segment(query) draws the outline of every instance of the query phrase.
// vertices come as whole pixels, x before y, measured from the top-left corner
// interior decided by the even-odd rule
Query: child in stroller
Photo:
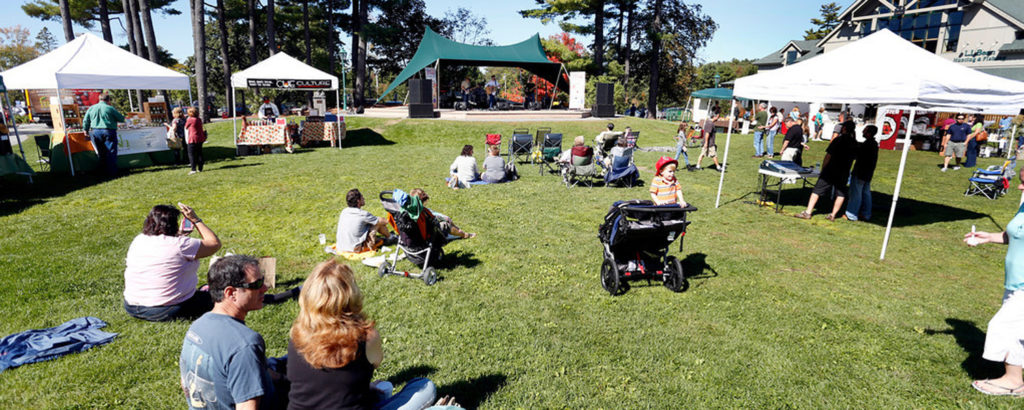
[[[698,210],[693,205],[682,207],[678,205],[656,205],[650,200],[616,201],[608,212],[603,223],[599,229],[599,237],[604,249],[604,261],[602,265],[600,278],[603,288],[614,296],[625,292],[629,289],[628,281],[647,279],[648,283],[653,279],[661,280],[666,287],[678,293],[689,287],[681,263],[677,257],[668,255],[669,246],[679,237],[682,251],[682,239],[690,222],[687,219],[687,213]]]
[[[387,256],[377,269],[380,276],[393,275],[422,279],[428,286],[436,283],[438,277],[433,265],[438,263],[443,257],[443,247],[448,241],[447,233],[443,232],[436,217],[422,205],[420,198],[397,189],[392,191],[384,191],[380,193],[380,199],[384,208],[388,213],[388,222],[399,235],[399,239],[396,248],[392,254]],[[421,273],[402,271],[395,269],[401,252],[404,253],[411,263],[422,266]]]

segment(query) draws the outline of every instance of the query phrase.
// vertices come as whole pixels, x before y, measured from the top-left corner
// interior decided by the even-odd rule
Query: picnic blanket
[[[26,331],[7,336],[0,340],[0,371],[26,364],[54,359],[67,354],[80,352],[110,342],[116,337],[118,333],[111,333],[98,330],[108,325],[103,321],[94,317],[81,317],[70,320],[59,326],[43,329]]]
[[[492,182],[488,182],[481,179],[479,179],[469,182],[470,185],[477,185],[492,184]],[[445,178],[445,183],[449,182],[451,178]]]

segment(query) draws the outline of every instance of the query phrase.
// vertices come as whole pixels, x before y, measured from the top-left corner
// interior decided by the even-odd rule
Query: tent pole
[[[341,139],[340,124],[340,120],[342,113],[340,102],[340,93],[338,88],[336,88],[336,130],[335,130],[338,147],[339,151],[341,148]]]
[[[722,169],[720,173],[720,180],[716,197],[715,208],[719,208],[721,194],[724,181],[724,178],[727,165],[732,129],[735,118],[730,115],[727,130],[727,140],[722,165]],[[736,99],[733,99],[731,103],[730,114],[736,108]]]
[[[12,127],[14,131],[15,137],[17,139],[19,151],[21,155],[23,161],[27,162],[22,145],[16,122],[16,117],[13,116],[13,108],[10,103],[9,92],[5,90],[4,93],[8,110],[12,115],[11,119],[10,117]],[[30,184],[33,183],[31,174],[28,174],[29,182]]]
[[[1014,151],[1013,146],[1013,144],[1015,137],[1017,129],[1017,125],[1015,123],[1014,125],[1011,132],[1011,133],[1007,142],[1007,159],[1009,159]],[[1016,149],[1020,149],[1019,145]]]
[[[432,98],[432,102],[434,105],[434,109],[439,109],[440,91],[439,87],[440,81],[440,74],[439,67],[440,59],[435,61],[435,74],[434,95],[437,96],[436,102],[433,95]]]
[[[561,64],[557,75],[556,76],[556,81],[555,86],[552,91],[551,101],[549,104],[549,110],[551,110],[552,109],[555,98],[553,97],[557,94],[558,84],[560,80],[561,74],[561,72],[566,69],[565,68],[564,64]]]
[[[188,90],[189,100],[189,106],[191,107],[194,103],[191,91],[191,84]]]
[[[128,95],[130,110],[134,112],[135,110],[134,104],[131,95],[131,90],[126,90],[128,94]]]
[[[880,256],[880,260],[884,260],[890,236],[892,224],[894,217],[905,168],[906,161],[909,149],[911,138],[911,127],[907,126],[906,137],[903,143],[900,165],[898,173],[891,206]],[[912,107],[909,116],[908,125],[913,125],[916,113],[916,107]],[[895,133],[898,141],[898,129]]]
[[[238,136],[237,127],[237,104],[232,105],[232,113],[233,135],[233,140],[235,144],[236,150],[236,157],[238,154],[238,145],[237,140]],[[235,101],[235,97],[236,95],[235,91],[235,87],[232,87],[231,90],[232,97],[232,101]]]

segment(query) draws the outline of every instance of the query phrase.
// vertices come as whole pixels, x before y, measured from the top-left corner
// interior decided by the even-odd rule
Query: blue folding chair
[[[994,165],[984,169],[978,168],[969,179],[969,186],[965,192],[965,196],[970,196],[981,195],[991,199],[996,199],[1006,193],[1014,175],[1015,163],[1015,157],[1011,157],[1001,165]]]

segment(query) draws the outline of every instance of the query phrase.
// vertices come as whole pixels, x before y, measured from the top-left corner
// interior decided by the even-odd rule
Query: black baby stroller
[[[629,288],[628,281],[645,279],[649,282],[653,279],[661,280],[666,287],[676,292],[684,291],[688,286],[681,262],[674,256],[668,256],[668,248],[678,237],[682,251],[682,239],[690,222],[687,221],[687,214],[698,209],[692,205],[682,208],[676,205],[655,205],[649,200],[616,201],[608,212],[603,223],[599,229],[599,238],[604,248],[604,260],[601,270],[601,282],[604,289],[614,296],[625,292]]]
[[[382,205],[388,213],[388,222],[398,234],[399,240],[394,251],[391,255],[386,255],[385,260],[379,265],[378,272],[381,277],[388,275],[394,275],[422,279],[428,286],[436,283],[438,276],[433,265],[438,263],[443,257],[443,247],[447,242],[447,235],[441,231],[437,220],[429,210],[423,208],[418,218],[414,220],[393,198],[393,190],[380,192],[380,198]],[[404,253],[411,263],[422,266],[421,274],[396,269],[400,253]]]

